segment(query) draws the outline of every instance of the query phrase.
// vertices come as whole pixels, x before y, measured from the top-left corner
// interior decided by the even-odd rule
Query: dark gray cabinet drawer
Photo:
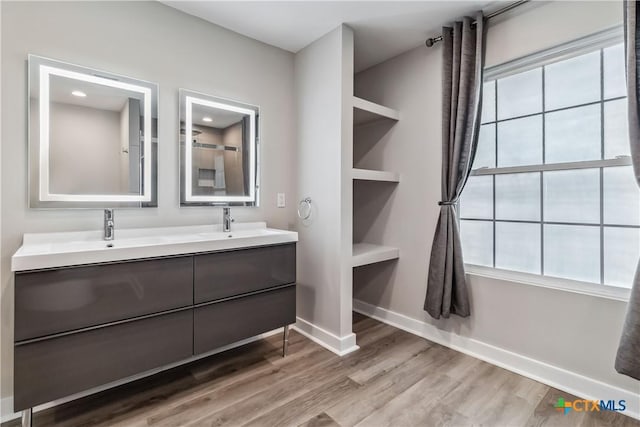
[[[130,318],[134,317],[192,305],[193,301],[193,258],[183,257],[140,261],[117,264],[100,265],[15,274],[15,341],[19,341]]]
[[[198,307],[194,311],[194,354],[200,354],[240,340],[290,324],[295,323],[296,307],[295,284],[286,287]]]
[[[21,345],[15,346],[14,379],[14,410],[20,410],[57,399],[139,373],[188,358],[192,355],[192,310],[186,310],[111,326]]]
[[[296,277],[296,257],[295,243],[277,246],[261,247],[243,250],[200,255],[195,256],[194,267],[194,295],[195,303],[206,302],[285,284],[295,283]]]

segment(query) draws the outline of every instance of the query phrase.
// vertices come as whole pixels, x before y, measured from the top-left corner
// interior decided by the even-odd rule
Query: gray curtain
[[[640,31],[637,24],[639,15],[636,1],[624,1],[625,21],[625,42],[628,96],[628,114],[631,154],[636,180],[640,187],[640,107],[639,103],[640,97],[640,55],[638,55],[640,47]],[[635,275],[622,334],[615,362],[615,368],[618,372],[640,380],[640,264],[639,262]]]
[[[470,315],[470,309],[458,225],[454,206],[457,202],[469,175],[476,150],[480,123],[480,111],[482,95],[482,75],[484,62],[485,28],[483,15],[478,12],[475,25],[472,18],[466,16],[462,22],[456,22],[453,27],[443,27],[443,59],[442,136],[442,177],[440,213],[433,241],[430,259],[427,290],[424,308],[433,318],[448,317],[453,314],[465,317]]]

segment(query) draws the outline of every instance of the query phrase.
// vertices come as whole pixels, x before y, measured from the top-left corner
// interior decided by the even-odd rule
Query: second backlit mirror
[[[258,199],[257,157],[258,149],[258,129],[259,109],[255,106],[181,89],[180,94],[180,135],[181,205],[225,205],[256,206]]]

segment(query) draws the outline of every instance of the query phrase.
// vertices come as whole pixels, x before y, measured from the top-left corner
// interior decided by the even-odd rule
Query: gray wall
[[[453,318],[434,322],[423,310],[430,248],[439,210],[441,154],[441,46],[429,49],[420,47],[356,75],[356,95],[399,110],[402,118],[393,128],[370,129],[369,133],[384,135],[377,144],[359,148],[356,158],[360,165],[399,172],[402,180],[394,190],[371,186],[359,188],[355,196],[356,219],[354,229],[357,238],[401,248],[399,261],[358,269],[354,275],[354,298],[401,314],[449,332],[514,352],[623,389],[638,392],[639,382],[614,372],[613,364],[626,306],[624,302],[477,276],[470,277],[472,313],[469,319]],[[503,17],[489,28],[487,63],[492,65],[602,29],[621,23],[621,6],[619,2],[595,3],[556,3],[519,8],[516,13]]]
[[[53,103],[50,108],[51,123],[50,128],[50,156],[52,167],[50,175],[50,189],[51,193],[74,194],[119,194],[128,192],[128,179],[121,185],[121,167],[128,172],[128,157],[121,151],[121,116],[120,112],[90,108],[69,104]],[[120,165],[122,158],[127,160],[125,165]]]
[[[31,53],[159,83],[159,205],[158,209],[117,210],[115,226],[120,228],[220,223],[222,214],[219,208],[179,208],[178,163],[178,91],[181,87],[261,106],[261,208],[232,208],[236,221],[266,220],[270,226],[288,229],[295,223],[296,160],[293,84],[293,55],[289,53],[234,33],[155,2],[3,2],[1,6],[2,76],[1,206],[1,332],[1,397],[6,398],[12,393],[13,283],[9,259],[20,245],[23,233],[98,229],[102,227],[102,213],[96,210],[82,211],[40,211],[27,209],[26,106],[26,57]],[[276,209],[276,192],[287,192],[289,204],[285,209]],[[220,67],[220,58],[225,58],[224,66]]]
[[[299,178],[298,198],[312,197],[313,209],[311,218],[299,226],[298,277],[298,315],[306,324],[297,324],[302,329],[311,333],[309,323],[333,335],[323,334],[322,339],[339,352],[353,346],[355,342],[351,327],[352,286],[351,281],[351,179],[353,67],[353,31],[342,25],[295,54],[295,86],[298,114],[298,160]]]

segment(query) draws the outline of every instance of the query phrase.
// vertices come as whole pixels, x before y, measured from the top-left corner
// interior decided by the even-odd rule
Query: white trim
[[[283,328],[279,328],[274,330],[243,340],[224,346],[206,353],[191,357],[187,359],[158,368],[120,380],[116,381],[97,387],[57,400],[33,407],[33,413],[51,408],[55,406],[112,388],[156,374],[185,364],[223,352],[283,332]],[[0,400],[0,424],[15,419],[20,418],[21,414],[13,412],[13,396],[9,396]]]
[[[39,135],[40,156],[39,161],[40,201],[93,202],[150,202],[152,198],[151,171],[151,156],[148,154],[152,152],[152,123],[151,112],[152,94],[150,88],[101,77],[40,64],[39,69],[39,84],[40,88],[39,111],[40,130]],[[49,137],[49,111],[50,79],[51,75],[59,76],[104,86],[111,87],[142,94],[144,101],[144,148],[145,152],[144,163],[145,167],[143,186],[144,190],[142,195],[99,195],[60,194],[50,193],[49,170],[49,148],[50,144]]]
[[[400,119],[400,115],[398,111],[370,101],[354,96],[352,96],[352,107],[367,112],[373,115],[378,116],[382,118],[386,118],[397,121]],[[373,120],[366,120],[362,122],[357,122],[354,117],[354,126],[370,123],[369,122]]]
[[[631,156],[620,156],[613,159],[596,160],[556,163],[503,167],[492,168],[484,167],[474,169],[471,173],[472,176],[507,174],[548,171],[559,171],[581,169],[604,168],[626,166],[632,166]]]
[[[20,413],[13,413],[13,396],[9,396],[4,398],[0,399],[0,424],[20,417]]]
[[[352,168],[352,178],[355,180],[367,180],[371,181],[392,182],[400,182],[400,177],[398,173],[387,171],[370,170],[366,169]]]
[[[542,66],[554,62],[570,58],[585,53],[599,49],[605,48],[624,41],[623,26],[618,25],[611,28],[603,30],[587,36],[561,44],[557,46],[532,53],[520,58],[515,59],[504,63],[489,67],[484,70],[484,81],[494,80]]]
[[[352,266],[357,267],[380,262],[399,258],[399,248],[371,244],[362,242],[364,243],[354,243],[352,246]]]
[[[186,95],[185,100],[185,199],[186,202],[212,203],[223,202],[253,202],[255,197],[256,177],[255,163],[256,139],[256,111],[252,109],[240,107],[215,101],[207,100],[188,95]],[[193,196],[191,169],[192,171],[192,137],[193,133],[192,128],[192,109],[194,104],[217,109],[235,112],[249,116],[249,139],[251,142],[249,145],[249,157],[250,173],[249,192],[248,196]]]
[[[340,356],[343,356],[359,349],[359,346],[356,345],[356,335],[353,333],[347,335],[343,337],[339,337],[328,331],[304,319],[297,317],[297,321],[293,328],[294,330],[325,348]]]
[[[534,286],[563,291],[603,298],[626,302],[629,301],[631,289],[614,286],[604,285],[561,278],[511,271],[483,266],[465,264],[465,270],[467,274],[474,276],[483,277],[506,281],[522,285]]]
[[[416,319],[354,299],[353,304],[354,311],[413,334],[463,353],[569,393],[589,400],[612,399],[618,400],[623,398],[627,403],[627,409],[623,414],[640,420],[640,400],[635,393],[565,369],[498,347],[473,339],[442,330],[426,322]]]

